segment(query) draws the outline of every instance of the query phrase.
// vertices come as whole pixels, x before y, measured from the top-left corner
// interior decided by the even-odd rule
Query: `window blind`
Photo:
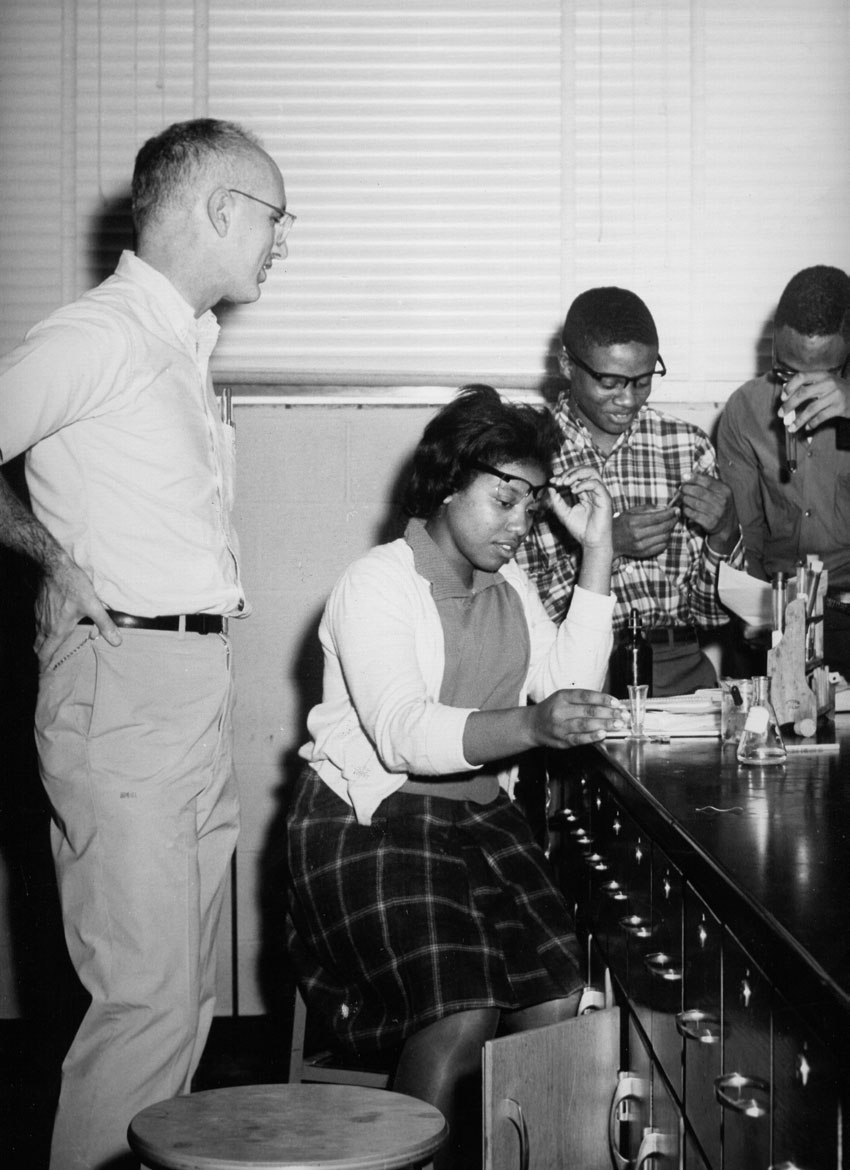
[[[691,376],[698,386],[701,378],[710,394],[723,400],[746,374],[769,365],[772,314],[785,284],[800,268],[827,263],[850,271],[850,218],[847,206],[850,174],[850,7],[841,0],[821,0],[802,6],[791,0],[756,0],[745,5],[721,0],[699,6],[700,19],[694,35],[694,71],[701,84],[698,146],[693,159],[693,187],[701,193],[693,226],[697,245],[692,273]]]
[[[472,0],[461,5],[418,0],[393,5],[344,0],[321,6],[253,0],[241,6],[210,0],[209,110],[255,127],[283,169],[289,205],[298,216],[285,266],[266,283],[260,304],[235,310],[215,359],[219,370],[285,369],[288,374],[320,371],[335,376],[379,373],[403,380],[533,377],[543,371],[548,335],[559,313],[561,74],[560,7],[558,0],[538,0],[520,5],[504,0]]]
[[[655,387],[657,399],[719,401],[765,363],[773,307],[789,276],[810,263],[850,264],[846,193],[850,184],[850,9],[843,0],[765,0],[674,3],[664,0],[534,0],[521,6],[502,0],[333,1],[330,5],[289,0],[11,0],[0,8],[0,138],[2,349],[8,350],[35,320],[103,277],[131,237],[126,198],[135,152],[143,140],[171,121],[204,113],[237,119],[256,129],[282,166],[296,223],[287,262],[266,283],[260,303],[227,312],[215,369],[228,380],[426,386],[482,377],[504,387],[536,387],[547,369],[566,308],[578,291],[596,284],[624,284],[644,296],[657,319],[670,376]]]
[[[129,197],[135,155],[141,143],[169,123],[192,117],[195,68],[195,6],[191,0],[120,0],[119,4],[104,0],[76,0],[76,153],[74,161],[78,211],[78,286],[83,289],[99,282],[113,270],[122,249],[133,245]]]
[[[577,0],[565,6],[565,45],[572,47],[565,99],[565,185],[571,189],[563,254],[566,301],[584,288],[607,283],[629,287],[645,298],[656,319],[669,376],[653,390],[655,400],[717,402],[768,363],[773,309],[785,284],[798,269],[822,262],[848,268],[850,245],[846,198],[850,176],[850,8],[840,0],[819,0],[804,6],[788,0],[714,0],[709,4],[635,3],[631,0]]]
[[[572,7],[572,25],[565,41],[571,46],[573,69],[564,104],[572,116],[564,179],[571,191],[572,214],[565,218],[565,310],[577,293],[594,286],[615,285],[631,289],[646,301],[659,327],[660,349],[671,375],[652,392],[657,397],[667,392],[682,396],[681,382],[687,376],[689,275],[692,258],[692,101],[690,68],[691,24],[689,6],[662,2],[635,4],[628,0],[606,0],[605,4],[577,1]]]
[[[56,4],[46,0],[10,0],[0,5],[0,199],[3,209],[0,222],[0,352],[5,352],[22,339],[27,329],[59,303],[61,284],[62,208],[61,59],[62,21],[57,19]]]

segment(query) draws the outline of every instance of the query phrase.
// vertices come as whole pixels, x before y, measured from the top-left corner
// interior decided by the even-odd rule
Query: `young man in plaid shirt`
[[[553,483],[560,484],[567,469],[586,462],[598,469],[614,503],[614,572],[611,587],[617,598],[614,619],[615,632],[625,629],[632,609],[637,610],[653,649],[653,694],[681,694],[717,684],[714,668],[700,648],[697,631],[726,625],[730,617],[718,600],[716,586],[718,566],[724,559],[735,567],[744,567],[739,525],[730,489],[717,478],[715,453],[704,431],[648,406],[653,376],[665,374],[655,323],[645,303],[631,291],[611,287],[590,289],[575,299],[564,322],[560,366],[567,383],[554,410],[564,438],[553,468]],[[517,558],[532,578],[550,615],[559,622],[568,608],[582,553],[550,512],[531,531]]]

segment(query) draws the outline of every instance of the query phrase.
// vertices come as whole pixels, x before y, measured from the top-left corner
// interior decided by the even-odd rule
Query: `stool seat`
[[[384,1170],[412,1166],[428,1161],[448,1137],[448,1128],[441,1111],[417,1099],[387,1090],[347,1085],[297,1084],[242,1086],[198,1092],[151,1105],[133,1117],[128,1133],[129,1145],[145,1166],[158,1170]]]

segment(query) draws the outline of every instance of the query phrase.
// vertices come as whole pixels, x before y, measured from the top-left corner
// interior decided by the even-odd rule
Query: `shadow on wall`
[[[66,952],[50,844],[50,809],[40,781],[33,732],[33,723],[38,680],[37,662],[32,648],[34,637],[33,606],[39,575],[31,563],[0,547],[0,611],[4,615],[0,636],[0,743],[2,747],[2,782],[0,786],[0,865],[6,874],[6,906],[0,907],[5,935],[0,1015],[18,1017],[24,1040],[18,1052],[6,1051],[0,1061],[0,1105],[7,1120],[0,1143],[0,1163],[45,1166],[53,1113],[58,1095],[61,1061],[85,1009],[88,1000],[75,976]],[[25,500],[22,456],[0,470]]]
[[[115,197],[103,200],[97,212],[93,215],[89,228],[86,253],[88,262],[88,287],[94,287],[114,272],[123,249],[133,249],[135,244],[130,191],[128,187]]]

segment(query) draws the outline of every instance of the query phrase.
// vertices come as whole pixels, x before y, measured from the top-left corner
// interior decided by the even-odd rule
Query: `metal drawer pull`
[[[761,1078],[748,1076],[737,1073],[729,1073],[716,1078],[714,1084],[716,1099],[724,1108],[728,1108],[752,1118],[757,1119],[767,1115],[769,1111],[770,1084]]]
[[[658,952],[645,956],[644,963],[650,973],[667,981],[679,981],[682,977],[682,968],[676,964],[673,956],[664,952]]]
[[[619,925],[630,934],[640,938],[648,938],[651,934],[651,930],[648,919],[636,914],[619,919]]]
[[[620,883],[612,879],[601,885],[604,892],[615,901],[623,901],[627,900],[627,895],[621,886]]]
[[[529,1170],[530,1153],[528,1129],[521,1106],[518,1102],[510,1098],[503,1098],[501,1102],[501,1114],[513,1124],[517,1131],[519,1142],[519,1170]]]
[[[605,1009],[605,991],[592,986],[587,986],[583,989],[576,1014],[578,1016],[588,1014],[595,1011]]]
[[[611,1161],[616,1170],[633,1170],[634,1164],[632,1160],[623,1156],[618,1147],[616,1129],[617,1123],[632,1123],[638,1120],[640,1116],[639,1106],[645,1095],[644,1084],[637,1075],[629,1071],[621,1071],[618,1075],[618,1082],[609,1111],[608,1139]]]
[[[585,864],[590,868],[602,872],[607,871],[608,865],[603,856],[596,851],[587,855],[584,859]]]
[[[648,1127],[644,1132],[644,1136],[640,1145],[635,1163],[634,1170],[641,1170],[651,1159],[658,1159],[669,1160],[676,1152],[672,1136],[658,1129]]]
[[[720,1018],[715,1014],[697,1009],[688,1009],[676,1014],[676,1027],[680,1035],[689,1040],[695,1040],[704,1044],[714,1044],[718,1042],[721,1036],[721,1029]]]

